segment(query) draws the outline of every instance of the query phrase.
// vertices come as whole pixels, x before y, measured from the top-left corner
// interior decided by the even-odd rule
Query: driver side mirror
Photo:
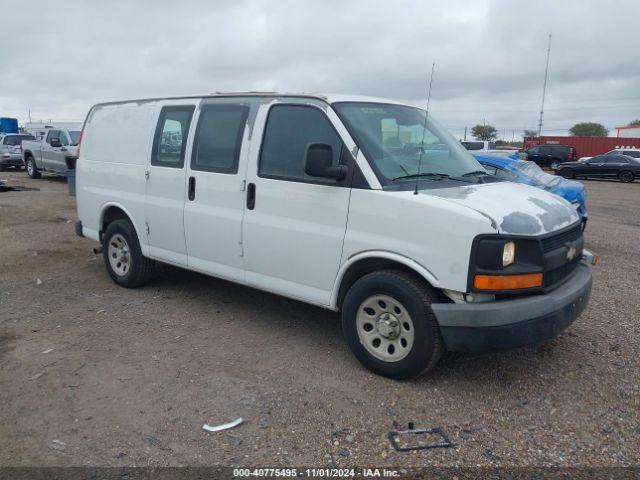
[[[333,151],[331,145],[319,143],[310,143],[307,147],[305,155],[305,173],[310,176],[316,177],[333,178],[337,180],[341,180],[345,178],[347,173],[347,167],[344,165],[332,165],[333,157]]]
[[[51,138],[49,144],[50,142],[51,147],[61,147],[61,143],[59,138]]]

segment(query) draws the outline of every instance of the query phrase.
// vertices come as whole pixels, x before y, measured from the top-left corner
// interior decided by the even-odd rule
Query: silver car
[[[22,153],[22,149],[21,145],[23,140],[35,140],[35,136],[28,134],[7,134],[0,136],[0,170],[4,170],[7,167],[14,167],[19,170],[23,166]]]

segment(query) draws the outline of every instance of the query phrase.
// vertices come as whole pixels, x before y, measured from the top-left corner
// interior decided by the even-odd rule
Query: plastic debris
[[[230,429],[236,427],[242,423],[244,422],[243,418],[239,418],[231,422],[215,426],[211,426],[207,424],[204,424],[203,427],[204,430],[210,432],[215,432]]]
[[[414,429],[413,423],[411,422],[408,429],[400,431],[396,430],[389,432],[388,437],[391,444],[396,451],[404,452],[408,451],[438,448],[452,448],[454,445],[440,427],[425,429]],[[433,435],[439,437],[439,441],[432,443],[422,443],[419,438],[423,435]],[[398,441],[398,437],[403,437],[404,439],[411,438],[416,439],[417,444],[411,445],[401,445]]]
[[[41,279],[37,278],[36,283],[38,285],[42,285],[42,283],[43,283]]]
[[[55,450],[61,451],[65,450],[66,446],[66,443],[56,439],[53,439],[50,444],[50,448],[54,449]]]
[[[52,352],[54,349],[54,348],[50,348],[50,349],[45,350],[40,353],[45,354]]]

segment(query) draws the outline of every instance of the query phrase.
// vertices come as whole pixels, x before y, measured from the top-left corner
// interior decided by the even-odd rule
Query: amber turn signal
[[[543,273],[535,273],[533,274],[507,275],[476,275],[474,278],[474,288],[478,290],[487,290],[491,291],[506,290],[513,290],[538,287],[542,286],[543,280]]]

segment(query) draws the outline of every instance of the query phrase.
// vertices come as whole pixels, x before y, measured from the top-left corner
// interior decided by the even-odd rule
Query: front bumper
[[[591,269],[586,265],[581,263],[570,278],[562,285],[549,293],[510,300],[506,300],[478,303],[446,303],[432,304],[432,308],[438,320],[442,336],[447,350],[468,352],[475,351],[500,350],[541,343],[555,337],[575,321],[586,307],[589,299],[592,283]]]

